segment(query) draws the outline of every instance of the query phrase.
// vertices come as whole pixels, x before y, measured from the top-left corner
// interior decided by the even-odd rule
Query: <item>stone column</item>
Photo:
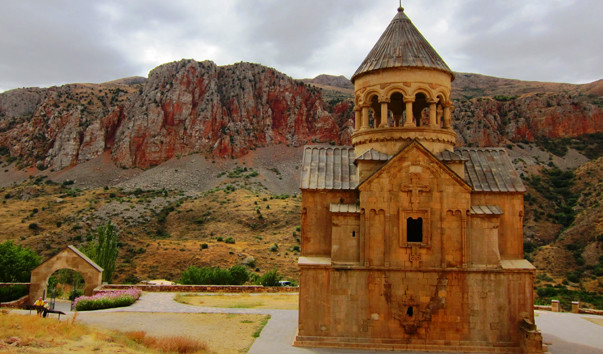
[[[382,101],[381,104],[381,121],[379,127],[387,127],[389,126],[388,119],[388,101]]]
[[[355,120],[354,129],[356,131],[360,130],[361,126],[361,108],[357,106],[355,106],[354,109]]]
[[[559,300],[551,300],[551,308],[552,312],[560,312],[560,305]]]
[[[404,102],[406,105],[406,123],[405,121],[404,127],[416,127],[416,123],[414,122],[412,106],[413,102],[414,102],[414,98],[406,98],[405,97]]]
[[[450,103],[446,103],[448,104],[444,105],[444,111],[443,113],[444,117],[444,121],[443,128],[446,129],[451,129],[451,109],[452,107]]]
[[[428,100],[429,106],[429,127],[431,128],[435,128],[437,127],[436,114],[436,102],[438,102],[434,100],[430,100],[429,102]]]
[[[369,128],[369,107],[367,106],[363,106],[362,109],[362,119],[361,130],[364,130]]]
[[[437,106],[436,113],[437,111],[436,118],[436,125],[439,127],[441,127],[442,123],[443,113],[442,104],[438,105]]]
[[[572,301],[572,313],[579,313],[579,309],[580,303],[579,301]]]

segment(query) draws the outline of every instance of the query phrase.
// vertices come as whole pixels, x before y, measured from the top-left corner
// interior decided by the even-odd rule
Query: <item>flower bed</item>
[[[78,311],[85,311],[128,306],[132,304],[141,296],[142,292],[141,290],[134,288],[130,288],[130,289],[118,291],[111,291],[98,293],[92,296],[82,296],[75,299],[73,307]]]

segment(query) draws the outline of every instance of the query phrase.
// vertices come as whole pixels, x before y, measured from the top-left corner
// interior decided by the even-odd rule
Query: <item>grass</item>
[[[133,332],[128,332],[125,334],[127,338],[150,349],[154,349],[163,352],[191,353],[206,352],[208,351],[207,345],[195,339],[184,336],[161,337],[159,338],[147,335],[146,331],[135,331]]]
[[[266,325],[272,316],[268,315],[261,321],[260,326],[253,334],[252,336],[257,339],[260,335],[263,329]]]
[[[599,318],[595,318],[583,317],[581,318],[584,319],[600,326],[603,326],[603,319]]]
[[[199,353],[208,352],[207,344],[198,340],[181,336],[155,337],[149,336],[143,331],[124,333],[116,331],[99,330],[76,322],[76,316],[69,320],[60,322],[54,318],[42,318],[37,316],[16,314],[3,310],[0,314],[0,351],[7,349],[22,351],[35,351],[50,348],[54,351],[59,352],[77,351],[82,352],[124,352],[128,353],[156,351],[163,352],[192,353]]]
[[[197,306],[224,308],[244,308],[267,309],[273,309],[294,310],[298,309],[298,304],[299,298],[297,294],[252,294],[213,295],[179,294],[175,296],[175,301],[186,304]]]
[[[93,327],[117,330],[127,333],[144,331],[146,336],[151,336],[159,338],[170,337],[179,337],[183,335],[202,342],[206,344],[209,352],[222,353],[230,353],[245,352],[254,342],[253,334],[257,331],[266,316],[254,314],[222,314],[215,313],[209,314],[187,313],[136,313],[130,312],[96,313],[87,312],[79,314],[79,320]]]

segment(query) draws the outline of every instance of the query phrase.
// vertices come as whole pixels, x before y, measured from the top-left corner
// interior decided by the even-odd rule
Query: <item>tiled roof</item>
[[[502,215],[503,211],[498,206],[494,205],[491,205],[487,206],[471,206],[471,214],[476,215]]]
[[[356,161],[360,160],[375,161],[386,161],[392,158],[393,157],[389,155],[378,151],[371,148],[371,149],[367,151],[355,159]]]
[[[455,152],[447,151],[449,150],[444,150],[436,155],[439,160],[445,162],[456,161],[460,162],[461,161],[467,161],[467,158],[465,158]]]
[[[441,153],[436,157],[443,161],[453,161],[457,159],[465,159],[465,181],[477,192],[525,192],[525,188],[520,177],[514,168],[504,148],[463,148],[455,148],[454,153]],[[312,145],[305,147],[302,162],[300,189],[321,190],[354,190],[358,185],[357,167],[354,163],[357,159],[354,152],[354,148],[350,146],[336,146]],[[365,156],[364,158],[376,158],[380,160],[386,156],[390,157],[374,150],[370,155],[375,154],[375,156]]]
[[[330,204],[330,212],[333,213],[360,213],[360,208],[358,205],[354,204]]]
[[[465,164],[465,180],[472,186],[474,191],[481,192],[525,192],[526,190],[521,179],[513,166],[509,157],[504,148],[455,148],[455,152],[467,160]]]
[[[356,188],[358,184],[358,178],[356,169],[354,148],[350,146],[327,146],[314,145],[305,147],[302,162],[300,189],[327,190],[352,190]]]
[[[454,75],[450,69],[442,59],[404,13],[400,9],[378,41],[352,77],[351,79],[352,83],[358,75],[375,70],[400,67],[409,67],[428,68],[440,70]]]

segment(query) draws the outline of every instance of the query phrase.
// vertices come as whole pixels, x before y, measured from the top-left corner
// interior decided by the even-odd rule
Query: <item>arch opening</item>
[[[428,110],[425,109],[429,107],[426,95],[422,93],[417,93],[415,96],[415,101],[413,104],[413,115],[416,120],[416,125],[417,127],[429,125],[428,124]],[[426,121],[424,117],[427,117]],[[427,111],[427,115],[426,112]]]
[[[68,268],[63,268],[57,270],[49,276],[46,282],[45,293],[47,297],[73,301],[77,296],[83,296],[86,283],[82,275],[75,270]]]
[[[407,225],[407,242],[419,242],[417,243],[423,242],[423,219],[420,217],[416,219],[410,217],[406,219]]]
[[[390,101],[388,107],[391,113],[392,117],[392,121],[390,126],[398,127],[404,125],[404,115],[405,109],[404,99],[403,95],[399,92],[394,92],[390,97]]]

